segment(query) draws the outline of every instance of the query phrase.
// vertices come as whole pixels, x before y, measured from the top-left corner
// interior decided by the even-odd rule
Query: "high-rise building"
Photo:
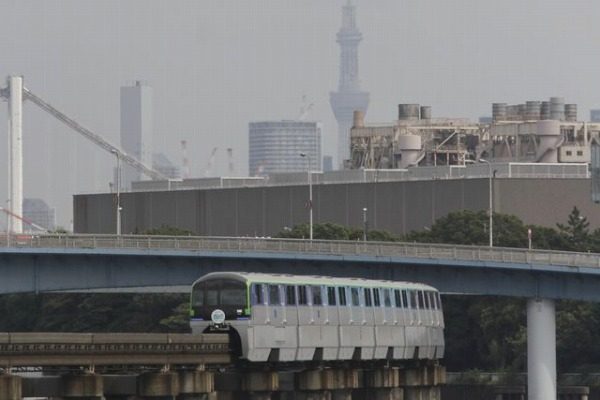
[[[594,109],[590,110],[590,121],[593,122],[600,122],[600,109]]]
[[[152,88],[145,83],[137,80],[133,86],[129,86],[121,87],[120,96],[120,107],[121,113],[120,124],[121,146],[124,151],[136,158],[147,166],[152,167],[152,162],[153,146],[152,147],[153,130]],[[141,173],[132,167],[122,163],[121,168],[121,184],[122,188],[129,188],[132,181],[138,181],[144,178]]]
[[[357,27],[355,6],[348,0],[347,4],[343,7],[342,26],[337,35],[337,42],[340,46],[339,82],[337,91],[330,93],[330,103],[338,125],[338,141],[337,164],[342,167],[345,160],[350,159],[350,130],[352,126],[354,111],[361,111],[366,114],[369,102],[369,92],[360,91],[358,51],[358,46],[363,37]]]
[[[44,200],[37,198],[25,198],[23,201],[24,230],[29,231],[40,231],[39,227],[43,228],[49,231],[55,230],[56,226],[56,220],[55,209],[49,207]],[[29,224],[31,223],[36,225]]]
[[[249,127],[249,175],[254,176],[261,176],[273,173],[296,172],[311,170],[315,171],[321,169],[321,124],[316,122],[300,121],[265,121],[261,122],[250,122]]]

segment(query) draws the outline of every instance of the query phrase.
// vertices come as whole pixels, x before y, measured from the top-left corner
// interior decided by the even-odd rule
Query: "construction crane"
[[[212,171],[212,167],[214,163],[215,158],[218,147],[214,147],[211,152],[208,163],[207,164],[204,170],[204,175],[205,177],[209,177]]]
[[[126,153],[116,146],[110,143],[90,130],[84,127],[37,96],[28,89],[23,86],[23,98],[32,102],[42,109],[49,113],[62,122],[94,143],[108,152],[117,155],[119,159],[128,164],[137,170],[143,173],[153,180],[167,180],[168,177],[141,162],[134,157]],[[5,95],[4,91],[0,94]]]
[[[28,225],[43,232],[44,233],[48,233],[47,229],[22,216],[18,215],[15,213],[3,207],[0,207],[0,211],[11,217],[18,219]],[[7,229],[8,231],[8,226]]]

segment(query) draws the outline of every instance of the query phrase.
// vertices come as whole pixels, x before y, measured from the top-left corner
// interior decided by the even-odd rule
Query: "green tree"
[[[586,251],[590,250],[591,240],[587,218],[582,215],[577,207],[574,207],[569,216],[566,224],[557,224],[560,235],[566,240],[567,248],[563,250],[578,251]]]
[[[141,232],[142,235],[152,235],[175,236],[193,236],[194,232],[184,229],[163,224],[159,228],[152,228],[145,231]]]

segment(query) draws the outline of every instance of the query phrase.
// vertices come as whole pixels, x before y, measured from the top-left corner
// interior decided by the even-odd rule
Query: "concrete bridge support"
[[[242,381],[242,390],[247,393],[250,400],[270,400],[272,393],[279,390],[279,375],[275,372],[251,372],[244,375]]]
[[[70,400],[102,400],[104,395],[103,379],[101,375],[93,374],[72,375],[70,374],[61,376],[62,398]]]
[[[22,400],[22,378],[18,376],[7,374],[0,374],[0,399],[5,400]]]
[[[329,369],[323,369],[321,370],[309,370],[298,373],[296,377],[296,387],[298,391],[296,394],[296,400],[352,400],[353,391],[362,387],[362,371],[354,369],[345,370]]]
[[[556,367],[556,337],[555,304],[553,300],[547,299],[528,299],[527,304],[527,355],[528,359],[527,363],[528,377],[528,400],[545,400],[557,398]]]
[[[177,400],[212,400],[216,399],[216,394],[214,388],[214,372],[199,371],[184,371],[179,373],[179,395],[177,396]]]
[[[175,373],[168,372],[166,373],[146,373],[139,376],[137,383],[137,392],[140,397],[151,400],[176,400],[176,397],[180,394],[179,383],[179,376]]]

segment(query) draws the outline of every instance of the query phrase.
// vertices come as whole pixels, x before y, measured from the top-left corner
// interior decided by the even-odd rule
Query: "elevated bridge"
[[[95,290],[128,291],[136,290],[187,291],[191,283],[200,276],[213,271],[238,271],[324,275],[336,277],[356,277],[423,282],[438,288],[444,294],[459,294],[517,296],[527,298],[528,350],[528,374],[530,399],[556,398],[555,316],[555,299],[600,301],[600,254],[429,244],[235,238],[178,237],[91,235],[64,236],[60,235],[4,237],[0,254],[0,293],[59,291],[91,291]]]

